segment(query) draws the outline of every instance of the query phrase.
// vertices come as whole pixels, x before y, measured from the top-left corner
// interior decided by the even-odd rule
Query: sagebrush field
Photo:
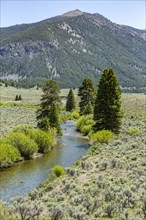
[[[59,178],[55,178],[48,180],[39,188],[30,193],[27,197],[17,199],[10,208],[10,205],[4,215],[4,208],[1,212],[2,219],[22,219],[22,214],[25,215],[25,219],[44,219],[51,220],[55,219],[66,220],[103,220],[107,219],[120,220],[142,220],[146,219],[146,148],[145,129],[146,119],[145,115],[146,103],[146,98],[144,94],[122,94],[122,108],[124,112],[124,116],[121,129],[120,134],[114,137],[106,144],[100,144],[98,143],[93,146],[91,146],[86,156],[83,157],[72,166],[65,171],[65,175]],[[1,105],[1,122],[2,134],[11,130],[17,124],[25,124],[29,123],[36,127],[35,114],[36,109],[32,108],[15,106],[5,106]],[[28,102],[23,99],[22,103],[29,104],[29,97],[30,93],[27,90],[24,96]],[[39,94],[33,102],[37,104],[41,95],[41,91],[37,91]],[[7,93],[8,96],[1,100],[5,103],[12,100]],[[9,216],[9,210],[11,214],[11,218]],[[5,92],[8,92],[6,87]]]
[[[36,114],[35,114],[39,104],[40,104],[40,100],[43,93],[42,92],[41,88],[37,89],[36,88],[28,89],[19,89],[12,87],[4,87],[4,85],[0,87],[1,94],[0,105],[0,115],[1,113],[0,122],[0,136],[1,136],[6,133],[7,133],[16,126],[20,124],[28,124],[32,125],[36,128]],[[63,96],[67,96],[69,89],[62,89],[60,95]],[[20,101],[15,101],[16,94],[17,95],[21,94],[22,100]],[[75,90],[75,94],[77,95],[77,90]]]

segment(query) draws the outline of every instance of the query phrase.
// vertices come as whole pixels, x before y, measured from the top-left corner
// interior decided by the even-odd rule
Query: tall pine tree
[[[96,94],[94,86],[92,80],[89,78],[85,78],[82,83],[83,84],[79,87],[78,94],[79,98],[80,96],[79,108],[80,106],[80,115],[89,114],[93,112],[93,108],[95,100],[95,94]]]
[[[66,111],[70,111],[70,112],[75,109],[75,101],[74,94],[72,89],[70,89],[67,97],[66,106]]]
[[[60,89],[56,81],[52,80],[49,80],[44,86],[42,89],[44,94],[42,96],[40,107],[41,108],[37,111],[36,116],[38,122],[37,126],[41,129],[43,129],[43,125],[45,126],[44,129],[47,128],[50,123],[51,117],[51,108],[54,102],[55,102],[57,106],[59,106],[61,102],[60,95],[59,97]]]
[[[121,106],[121,93],[116,75],[113,69],[104,69],[103,73],[99,82],[95,104],[94,111],[94,118],[95,122],[94,129],[97,131],[105,129],[106,130],[110,130],[116,133],[118,133],[121,125],[122,115],[122,111],[120,110]]]
[[[55,128],[57,132],[58,135],[62,135],[61,128],[59,120],[59,116],[56,104],[57,103],[53,102],[50,110],[50,118],[49,123],[50,121],[50,127]]]

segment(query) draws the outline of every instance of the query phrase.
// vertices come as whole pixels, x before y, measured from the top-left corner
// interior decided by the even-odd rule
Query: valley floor
[[[142,220],[146,219],[146,150],[145,127],[146,122],[145,115],[145,96],[143,95],[126,94],[122,96],[123,102],[123,110],[125,111],[121,132],[118,136],[114,138],[107,144],[91,146],[86,156],[83,157],[72,166],[66,170],[66,174],[60,178],[48,179],[40,188],[36,189],[27,196],[23,198],[18,198],[11,207],[9,205],[7,210],[11,208],[11,217],[14,215],[14,219],[63,220],[104,220],[108,219],[119,220]],[[8,215],[1,212],[2,219],[12,219]]]

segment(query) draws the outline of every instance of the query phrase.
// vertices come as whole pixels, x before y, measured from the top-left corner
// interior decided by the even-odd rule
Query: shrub
[[[90,139],[94,142],[104,143],[108,143],[110,139],[114,136],[113,132],[112,132],[108,130],[102,130],[100,131],[99,131],[95,133],[91,134]]]
[[[54,144],[55,131],[53,129],[49,129],[49,130],[45,132],[45,131],[38,129],[33,129],[31,125],[20,125],[22,126],[18,126],[12,131],[19,132],[20,132],[26,135],[31,139],[35,141],[38,146],[38,151],[42,153],[43,153],[50,150]]]
[[[76,125],[78,130],[81,130],[81,127],[85,125],[85,118],[86,117],[83,116],[79,117],[79,119],[77,121]]]
[[[11,216],[8,210],[5,206],[5,205],[1,200],[0,202],[0,219],[3,220],[16,220],[16,219],[13,215],[11,212]]]
[[[52,169],[54,173],[57,177],[63,176],[61,175],[64,175],[65,172],[63,167],[62,167],[58,165],[57,165]]]
[[[81,133],[84,135],[88,135],[90,133],[92,129],[92,125],[84,125],[81,129]]]
[[[91,115],[86,115],[88,116],[83,116],[79,117],[79,119],[77,121],[76,125],[78,130],[80,130],[82,126],[84,126],[85,125],[87,120],[92,118],[89,116]]]
[[[21,155],[22,156],[26,159],[30,159],[33,154],[38,151],[38,147],[34,140],[30,139],[30,137],[20,132],[12,132],[8,137],[8,143],[10,143],[20,151]]]
[[[79,117],[79,112],[80,111],[77,110],[73,111],[71,114],[70,112],[69,118],[70,120],[74,119],[78,119]]]
[[[137,135],[141,133],[140,129],[136,127],[129,127],[128,132],[130,135]]]
[[[90,125],[93,126],[95,122],[94,121],[93,119],[87,119],[86,124],[86,125]],[[91,117],[91,116],[90,115],[90,117]]]
[[[0,146],[0,168],[9,166],[12,163],[18,161],[20,161],[22,158],[19,151],[18,150],[18,149],[10,145],[5,143],[1,143]]]
[[[3,106],[5,104],[2,102],[0,102],[0,106]]]
[[[13,132],[21,132],[27,135],[28,133],[29,135],[29,131],[34,128],[31,126],[33,125],[22,124],[24,125],[19,125],[13,129]]]
[[[37,143],[38,147],[38,151],[42,153],[46,152],[47,151],[51,150],[52,147],[54,143],[54,135],[52,130],[47,131],[47,132],[41,130],[37,130],[33,129],[35,130],[30,130],[29,133],[30,138],[32,139]]]
[[[60,121],[60,123],[65,123],[69,118],[70,114],[69,113],[65,113],[63,112],[59,115]]]
[[[78,120],[76,124],[78,130],[85,135],[86,134],[88,134],[92,129],[92,125],[93,127],[94,121],[92,119],[92,115],[89,115],[85,116],[81,116]],[[88,133],[87,131],[88,129]]]
[[[4,219],[5,215],[5,209],[3,204],[1,200],[0,203],[0,219]]]

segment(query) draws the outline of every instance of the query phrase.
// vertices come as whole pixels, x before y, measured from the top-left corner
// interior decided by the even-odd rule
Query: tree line
[[[121,93],[118,80],[115,73],[113,69],[109,68],[104,70],[102,74],[96,90],[91,79],[89,78],[85,78],[82,83],[78,90],[78,95],[80,99],[79,104],[80,116],[84,115],[93,114],[93,118],[95,122],[93,129],[94,131],[105,130],[109,130],[113,132],[118,133],[120,129],[121,125],[122,118],[121,103]],[[62,134],[59,119],[59,108],[61,104],[61,100],[59,95],[60,89],[56,81],[49,80],[43,88],[43,95],[41,101],[40,109],[37,112],[37,119],[38,123],[37,125],[40,129],[45,130],[49,129],[49,127],[57,129],[57,134],[60,135]],[[66,111],[73,111],[76,107],[75,99],[74,94],[71,88],[67,96],[66,107]]]

